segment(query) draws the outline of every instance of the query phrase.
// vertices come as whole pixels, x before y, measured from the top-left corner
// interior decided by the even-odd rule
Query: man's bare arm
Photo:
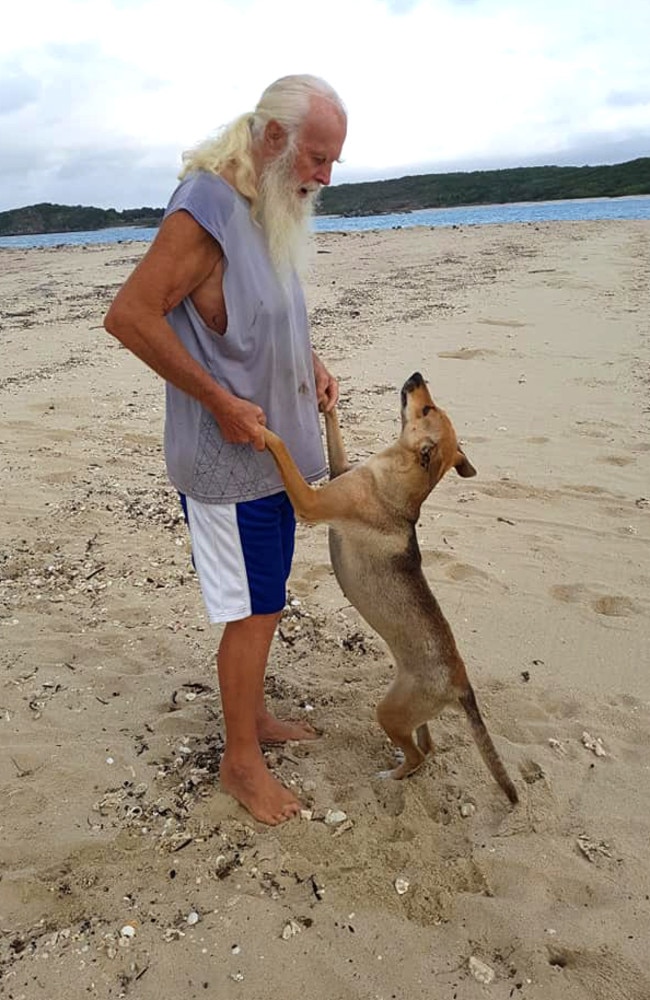
[[[219,244],[186,212],[179,210],[164,220],[149,250],[117,294],[104,320],[105,329],[166,380],[198,400],[217,420],[226,440],[232,443],[250,443],[260,451],[264,446],[262,427],[265,422],[264,412],[258,405],[234,396],[222,388],[191,356],[166,320],[166,314],[197,288],[214,270],[223,255]]]

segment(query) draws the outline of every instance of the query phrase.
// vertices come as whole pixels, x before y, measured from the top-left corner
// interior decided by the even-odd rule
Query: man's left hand
[[[331,375],[325,366],[318,357],[315,352],[312,352],[316,391],[319,408],[322,412],[330,412],[335,406],[339,397],[339,388],[337,380]]]

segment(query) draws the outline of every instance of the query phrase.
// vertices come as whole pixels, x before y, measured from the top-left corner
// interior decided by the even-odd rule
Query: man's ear
[[[265,126],[264,135],[264,143],[267,151],[273,155],[281,153],[286,145],[287,135],[286,129],[275,119],[271,119]]]
[[[458,475],[464,478],[471,478],[477,474],[476,470],[469,461],[461,447],[458,446],[456,457],[455,468]]]

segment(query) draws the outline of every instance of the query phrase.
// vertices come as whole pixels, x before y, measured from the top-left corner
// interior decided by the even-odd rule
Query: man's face
[[[293,145],[287,147],[285,134],[277,132],[277,147],[274,148],[273,129],[269,130],[269,151],[260,177],[258,215],[267,237],[271,258],[279,274],[287,276],[292,267],[301,272],[306,268],[311,215],[320,189],[330,182],[332,165],[339,158],[346,132],[346,122],[328,101],[314,101],[310,113],[300,130]]]
[[[333,163],[339,160],[346,135],[346,122],[328,102],[314,102],[313,110],[301,128],[296,141],[296,149],[293,167],[299,192],[304,198],[309,192],[330,184]]]

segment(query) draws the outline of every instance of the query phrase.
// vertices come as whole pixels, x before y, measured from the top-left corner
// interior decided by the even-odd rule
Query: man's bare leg
[[[270,825],[277,825],[298,814],[300,809],[300,801],[274,777],[268,769],[260,748],[260,740],[274,727],[283,725],[267,712],[264,706],[264,677],[270,645],[280,615],[255,615],[226,625],[219,648],[217,659],[220,689],[226,729],[226,748],[221,762],[220,779],[222,787],[248,809],[255,818]]]

